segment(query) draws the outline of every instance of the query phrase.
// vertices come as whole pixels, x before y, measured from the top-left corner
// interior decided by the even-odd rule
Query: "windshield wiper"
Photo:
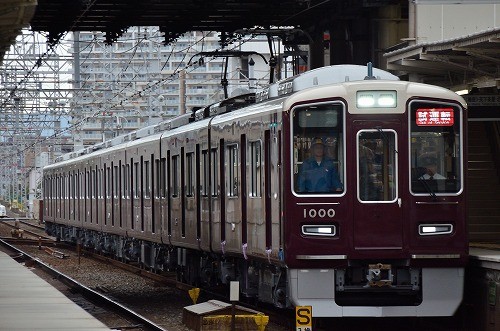
[[[425,169],[420,167],[414,170],[418,170],[417,174],[416,172],[416,177],[419,182],[421,182],[424,187],[432,198],[436,201],[437,199],[437,197],[434,191],[428,184],[427,180],[423,178],[423,176],[425,173]]]

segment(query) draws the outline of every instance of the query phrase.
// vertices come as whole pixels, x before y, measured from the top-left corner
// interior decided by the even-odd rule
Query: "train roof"
[[[173,130],[194,122],[224,114],[251,105],[256,105],[248,108],[245,112],[257,112],[262,109],[265,101],[281,98],[307,88],[346,82],[369,79],[400,80],[397,76],[383,70],[369,66],[353,65],[334,65],[315,69],[281,80],[253,93],[249,93],[235,96],[196,110],[191,113],[183,114],[151,126],[145,127],[138,130],[80,150],[68,153],[57,158],[56,163],[67,161],[91,154],[98,155],[97,151],[104,149],[109,150],[116,146],[120,149],[130,145],[130,142]],[[257,103],[263,103],[260,107]]]

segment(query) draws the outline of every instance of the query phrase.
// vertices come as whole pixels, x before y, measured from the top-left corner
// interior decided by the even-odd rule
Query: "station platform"
[[[491,269],[500,270],[500,249],[493,249],[481,248],[471,247],[469,251],[470,260],[471,259],[481,266],[487,268]]]
[[[460,317],[463,321],[467,321],[465,330],[484,331],[496,331],[500,330],[500,245],[496,244],[485,244],[471,243],[469,251],[469,263],[465,275],[464,301],[462,305],[462,316]]]
[[[111,329],[66,297],[62,293],[5,253],[0,251],[0,330],[8,330],[12,331],[23,330],[48,330],[55,331],[59,330],[74,331],[80,330],[84,331],[105,330]]]

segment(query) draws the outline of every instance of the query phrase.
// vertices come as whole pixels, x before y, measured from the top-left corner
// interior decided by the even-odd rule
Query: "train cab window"
[[[410,105],[410,134],[411,192],[415,194],[435,196],[437,194],[457,194],[461,191],[463,171],[461,167],[462,153],[462,109],[456,105],[435,102],[413,101]]]
[[[227,155],[226,174],[227,192],[227,196],[234,197],[238,196],[238,186],[239,188],[238,173],[239,175],[238,168],[239,163],[238,160],[238,145],[234,144],[227,146]]]
[[[295,192],[299,194],[342,194],[344,190],[344,119],[344,105],[339,102],[335,103],[310,105],[294,108],[292,114],[293,139],[292,144],[292,173]]]
[[[397,197],[397,177],[395,173],[397,158],[396,133],[391,130],[364,130],[357,133],[357,170],[358,192],[358,199],[362,202],[393,202]]]

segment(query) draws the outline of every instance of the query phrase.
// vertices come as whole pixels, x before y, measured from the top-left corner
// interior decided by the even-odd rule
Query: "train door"
[[[154,231],[152,231],[158,235],[156,236],[162,237],[163,235],[162,230],[163,232],[162,226],[164,222],[165,217],[164,212],[165,201],[166,195],[166,187],[165,183],[166,175],[166,159],[163,157],[161,157],[161,153],[158,149],[158,157],[154,161],[154,170],[153,189],[154,193],[153,210]]]
[[[241,184],[241,163],[240,154],[242,150],[241,143],[235,142],[228,142],[225,147],[224,169],[221,169],[221,179],[224,178],[224,183],[226,192],[223,196],[221,193],[221,199],[225,199],[224,208],[221,208],[221,212],[225,214],[225,224],[221,225],[224,227],[223,234],[225,249],[228,251],[246,253],[246,245],[243,247],[242,245],[247,243],[241,239],[246,239],[246,232],[243,234],[244,228],[242,223]]]
[[[112,187],[111,190],[112,212],[112,216],[110,225],[113,229],[120,223],[116,221],[119,220],[120,216],[121,193],[120,176],[121,160],[115,157],[111,164],[111,183]]]
[[[153,207],[153,201],[155,190],[153,183],[155,178],[154,167],[154,154],[148,147],[145,151],[151,152],[149,153],[144,153],[144,156],[141,156],[142,162],[143,186],[142,205],[142,220],[143,224],[142,231],[150,238],[156,233],[156,229],[155,218]]]
[[[143,170],[144,161],[143,156],[139,156],[139,152],[138,154],[137,149],[135,147],[131,157],[131,162],[132,182],[131,180],[132,191],[131,189],[132,194],[131,198],[132,204],[131,227],[129,228],[134,232],[140,232],[144,231],[143,204]]]
[[[111,226],[112,214],[112,189],[111,178],[112,180],[111,171],[112,167],[108,157],[108,161],[104,163],[103,172],[103,191],[102,193],[104,201],[103,211],[104,217],[103,228],[106,228],[106,231],[109,231],[109,227]]]
[[[355,251],[361,254],[381,250],[400,250],[404,247],[403,242],[403,226],[401,202],[398,189],[398,163],[401,159],[401,155],[398,155],[398,146],[402,146],[400,139],[402,135],[398,135],[401,125],[399,121],[387,123],[376,123],[369,121],[355,121],[351,140],[354,144],[353,153],[356,174],[355,189],[356,195],[353,200],[353,241]]]

